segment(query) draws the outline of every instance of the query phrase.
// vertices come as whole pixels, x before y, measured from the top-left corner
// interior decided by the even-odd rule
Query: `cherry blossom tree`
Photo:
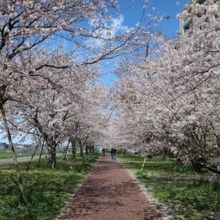
[[[23,74],[26,80],[13,85],[17,92],[17,98],[16,102],[8,102],[7,109],[10,116],[10,120],[15,133],[19,131],[28,134],[33,135],[33,137],[39,136],[45,141],[49,157],[49,166],[53,168],[56,164],[56,152],[57,146],[67,140],[71,140],[73,147],[75,142],[79,145],[82,157],[84,146],[88,153],[88,146],[97,143],[102,134],[102,130],[105,125],[106,116],[105,109],[107,101],[107,93],[105,89],[97,83],[95,72],[97,68],[81,64],[73,63],[71,56],[58,53],[47,54],[42,51],[40,58],[38,60],[39,52],[36,56],[36,59],[26,60],[25,66],[28,74]],[[53,59],[53,66],[44,66],[37,71],[30,74],[30,70],[38,68],[42,61],[42,57],[44,63]]]
[[[131,58],[124,61],[121,65],[119,69],[120,76],[118,80],[113,101],[114,105],[119,116],[118,131],[119,136],[124,132],[124,140],[129,140],[130,144],[133,148],[137,146],[143,150],[152,149],[152,143],[154,148],[160,148],[170,152],[183,161],[191,163],[197,170],[206,169],[219,173],[219,106],[219,79],[220,75],[219,56],[219,35],[219,8],[220,6],[218,1],[209,2],[211,3],[204,6],[193,2],[193,10],[185,11],[179,16],[187,16],[192,17],[192,30],[179,37],[175,40],[168,40],[161,36],[157,36],[149,43],[150,48],[148,56],[143,56],[138,59]],[[125,144],[129,147],[129,142]]]
[[[36,90],[40,84],[33,84],[37,82],[36,78],[39,77],[38,83],[42,80],[44,80],[53,87],[56,87],[56,83],[48,76],[45,68],[60,69],[66,68],[69,66],[57,66],[53,65],[53,61],[46,58],[45,62],[39,62],[37,66],[32,66],[32,59],[36,59],[36,56],[32,57],[33,50],[36,53],[41,45],[49,44],[55,35],[73,41],[74,39],[74,47],[79,46],[79,38],[103,38],[106,44],[113,40],[117,43],[110,48],[102,46],[106,49],[98,51],[97,56],[87,57],[86,60],[88,64],[93,64],[116,52],[125,45],[128,40],[125,36],[125,44],[115,35],[107,38],[97,34],[107,29],[105,21],[109,19],[106,9],[110,7],[114,9],[116,1],[107,1],[97,0],[93,1],[63,0],[59,1],[51,0],[40,0],[42,1],[30,0],[20,1],[2,0],[0,3],[0,55],[1,59],[0,92],[0,108],[3,122],[11,148],[14,154],[13,157],[20,189],[22,193],[24,202],[28,201],[25,197],[21,178],[11,135],[10,128],[6,114],[8,110],[4,109],[9,106],[13,109],[16,102],[20,104],[20,98],[22,98],[23,87],[27,89],[28,82],[32,86],[27,90],[31,93],[23,93],[26,95],[31,94],[30,100],[25,102],[31,102],[40,92]],[[49,94],[52,96],[55,90]],[[37,109],[34,113],[38,114]],[[31,83],[32,79],[34,83]]]

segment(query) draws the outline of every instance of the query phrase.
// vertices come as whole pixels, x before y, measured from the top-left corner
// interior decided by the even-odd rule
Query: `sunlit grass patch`
[[[195,172],[191,166],[185,165],[178,163],[174,160],[168,160],[156,158],[151,159],[147,159],[143,172],[140,171],[143,158],[136,156],[122,156],[121,160],[128,169],[133,169],[140,180],[144,183],[148,190],[152,192],[155,197],[161,202],[172,208],[174,212],[173,219],[201,220],[208,219],[214,219],[219,220],[220,214],[220,183],[214,180],[218,177],[210,173],[206,173],[200,174]]]
[[[65,206],[65,202],[74,191],[75,188],[83,181],[86,176],[93,168],[98,156],[95,155],[91,156],[87,156],[84,158],[76,158],[76,160],[66,161],[58,158],[57,169],[51,169],[47,168],[47,161],[43,160],[39,168],[36,160],[33,162],[29,171],[23,171],[23,177],[26,188],[26,193],[28,197],[29,203],[28,205],[23,204],[19,195],[19,192],[14,181],[13,181],[11,177],[14,172],[9,165],[0,167],[0,219],[17,220],[23,219],[25,220],[40,219],[38,220],[54,219],[59,213],[61,209]],[[24,170],[27,166],[27,163],[22,163],[20,167]]]

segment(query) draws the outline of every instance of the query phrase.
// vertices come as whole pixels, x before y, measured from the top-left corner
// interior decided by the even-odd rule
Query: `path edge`
[[[127,173],[138,186],[148,202],[149,202],[149,205],[153,207],[156,211],[162,215],[162,219],[165,220],[171,220],[173,217],[173,210],[169,207],[162,203],[156,198],[153,195],[147,188],[137,177],[135,174],[135,172],[126,168],[121,160],[119,159],[118,161],[123,167]]]
[[[75,188],[68,198],[64,203],[65,203],[64,207],[62,208],[60,212],[55,219],[56,220],[60,220],[63,216],[64,214],[68,213],[69,210],[70,212],[70,207],[71,201],[75,196],[80,189],[86,182],[87,180],[95,169],[96,169],[99,161],[100,161],[101,157],[101,155],[96,162],[93,168],[89,174],[88,172],[88,174],[85,178],[81,183],[77,184]]]

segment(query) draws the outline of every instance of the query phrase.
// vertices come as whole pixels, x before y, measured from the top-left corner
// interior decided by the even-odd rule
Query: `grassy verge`
[[[14,174],[11,165],[0,166],[0,219],[3,220],[40,220],[48,220],[55,219],[64,205],[69,196],[73,193],[74,189],[82,182],[87,175],[93,168],[98,157],[96,154],[92,156],[87,156],[83,158],[77,158],[73,161],[66,161],[59,159],[57,164],[57,168],[53,170],[47,168],[47,164],[44,160],[39,168],[37,166],[37,162],[33,162],[30,170],[23,173],[24,181],[26,186],[26,190],[30,203],[29,205],[24,205],[21,201],[16,185],[12,179],[12,174]],[[27,165],[27,163],[22,163],[23,170]]]
[[[34,148],[33,146],[32,148],[28,148],[16,149],[16,153],[17,157],[24,157],[31,156],[33,153],[35,149]],[[0,159],[8,159],[13,157],[13,154],[11,150],[9,149],[0,149]],[[36,155],[39,155],[40,153],[40,149],[38,149],[36,153]],[[45,152],[44,153],[45,155]]]
[[[5,159],[12,158],[12,154],[11,150],[7,149],[0,149],[0,159]],[[17,152],[17,156],[19,156],[21,154],[20,150],[16,150],[19,152]]]
[[[28,157],[33,156],[31,155],[35,152],[35,156],[40,155],[41,149],[39,148],[35,151],[35,147],[31,147],[27,148],[23,148],[19,149],[17,147],[16,152],[17,157]],[[9,149],[0,149],[0,159],[11,159],[13,156],[13,154],[11,150]],[[62,154],[63,156],[63,149],[57,149],[57,155]],[[47,155],[48,153],[46,149],[44,149],[42,153],[42,155]]]
[[[136,175],[152,194],[161,202],[172,208],[174,210],[173,219],[202,220],[207,219],[213,219],[220,220],[220,183],[214,181],[217,177],[210,173],[199,174],[194,171],[192,167],[180,164],[173,160],[163,160],[158,158],[152,159],[148,159],[143,172],[139,172],[144,158],[132,155],[120,155],[120,160],[124,163],[125,167],[134,171]]]

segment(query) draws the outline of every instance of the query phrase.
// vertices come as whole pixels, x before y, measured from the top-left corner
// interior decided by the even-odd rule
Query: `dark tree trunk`
[[[95,148],[92,144],[91,148],[91,152],[94,153],[95,153]]]
[[[38,163],[38,167],[40,167],[41,159],[43,152],[44,144],[44,140],[43,140],[40,153]]]
[[[62,159],[66,160],[67,158],[67,154],[69,149],[70,141],[71,143],[70,138],[64,152],[64,158]]]
[[[197,162],[192,162],[191,160],[191,163],[196,172],[202,172],[202,170],[203,166],[199,163]]]
[[[48,151],[49,153],[48,164],[50,168],[55,168],[56,166],[56,149],[49,147]]]
[[[92,153],[92,149],[91,145],[87,146],[89,147],[89,153]]]
[[[217,136],[217,145],[219,149],[220,147],[220,136]]]
[[[217,154],[218,158],[220,154],[220,136],[217,136],[216,139],[218,149]]]
[[[194,169],[198,172],[202,172],[203,171],[205,167],[206,161],[204,158],[201,157],[196,159],[194,158],[195,159],[191,160],[191,163]]]
[[[53,169],[54,168],[56,167],[56,144],[51,140],[47,140],[48,150],[48,166]]]
[[[205,166],[205,170],[206,168],[207,170],[220,175],[220,170],[215,166]]]
[[[15,149],[13,143],[10,130],[8,124],[7,118],[4,109],[3,104],[0,104],[0,110],[3,122],[4,127],[6,131],[9,144],[10,147],[13,154],[13,162],[15,167],[16,175],[17,177],[16,182],[21,193],[22,198],[25,203],[28,203],[27,196],[26,198],[25,191],[23,181],[21,175],[20,168],[18,163]]]
[[[87,144],[85,147],[85,154],[88,155],[89,153],[89,146]]]
[[[26,170],[28,171],[30,168],[30,166],[35,155],[37,150],[39,147],[40,140],[39,142],[35,148],[35,149],[31,157],[31,160],[29,162]]]
[[[80,156],[83,157],[84,157],[84,147],[81,140],[79,138],[78,141],[80,149]]]
[[[73,139],[71,139],[72,151],[72,159],[75,159],[76,157],[76,141]]]

